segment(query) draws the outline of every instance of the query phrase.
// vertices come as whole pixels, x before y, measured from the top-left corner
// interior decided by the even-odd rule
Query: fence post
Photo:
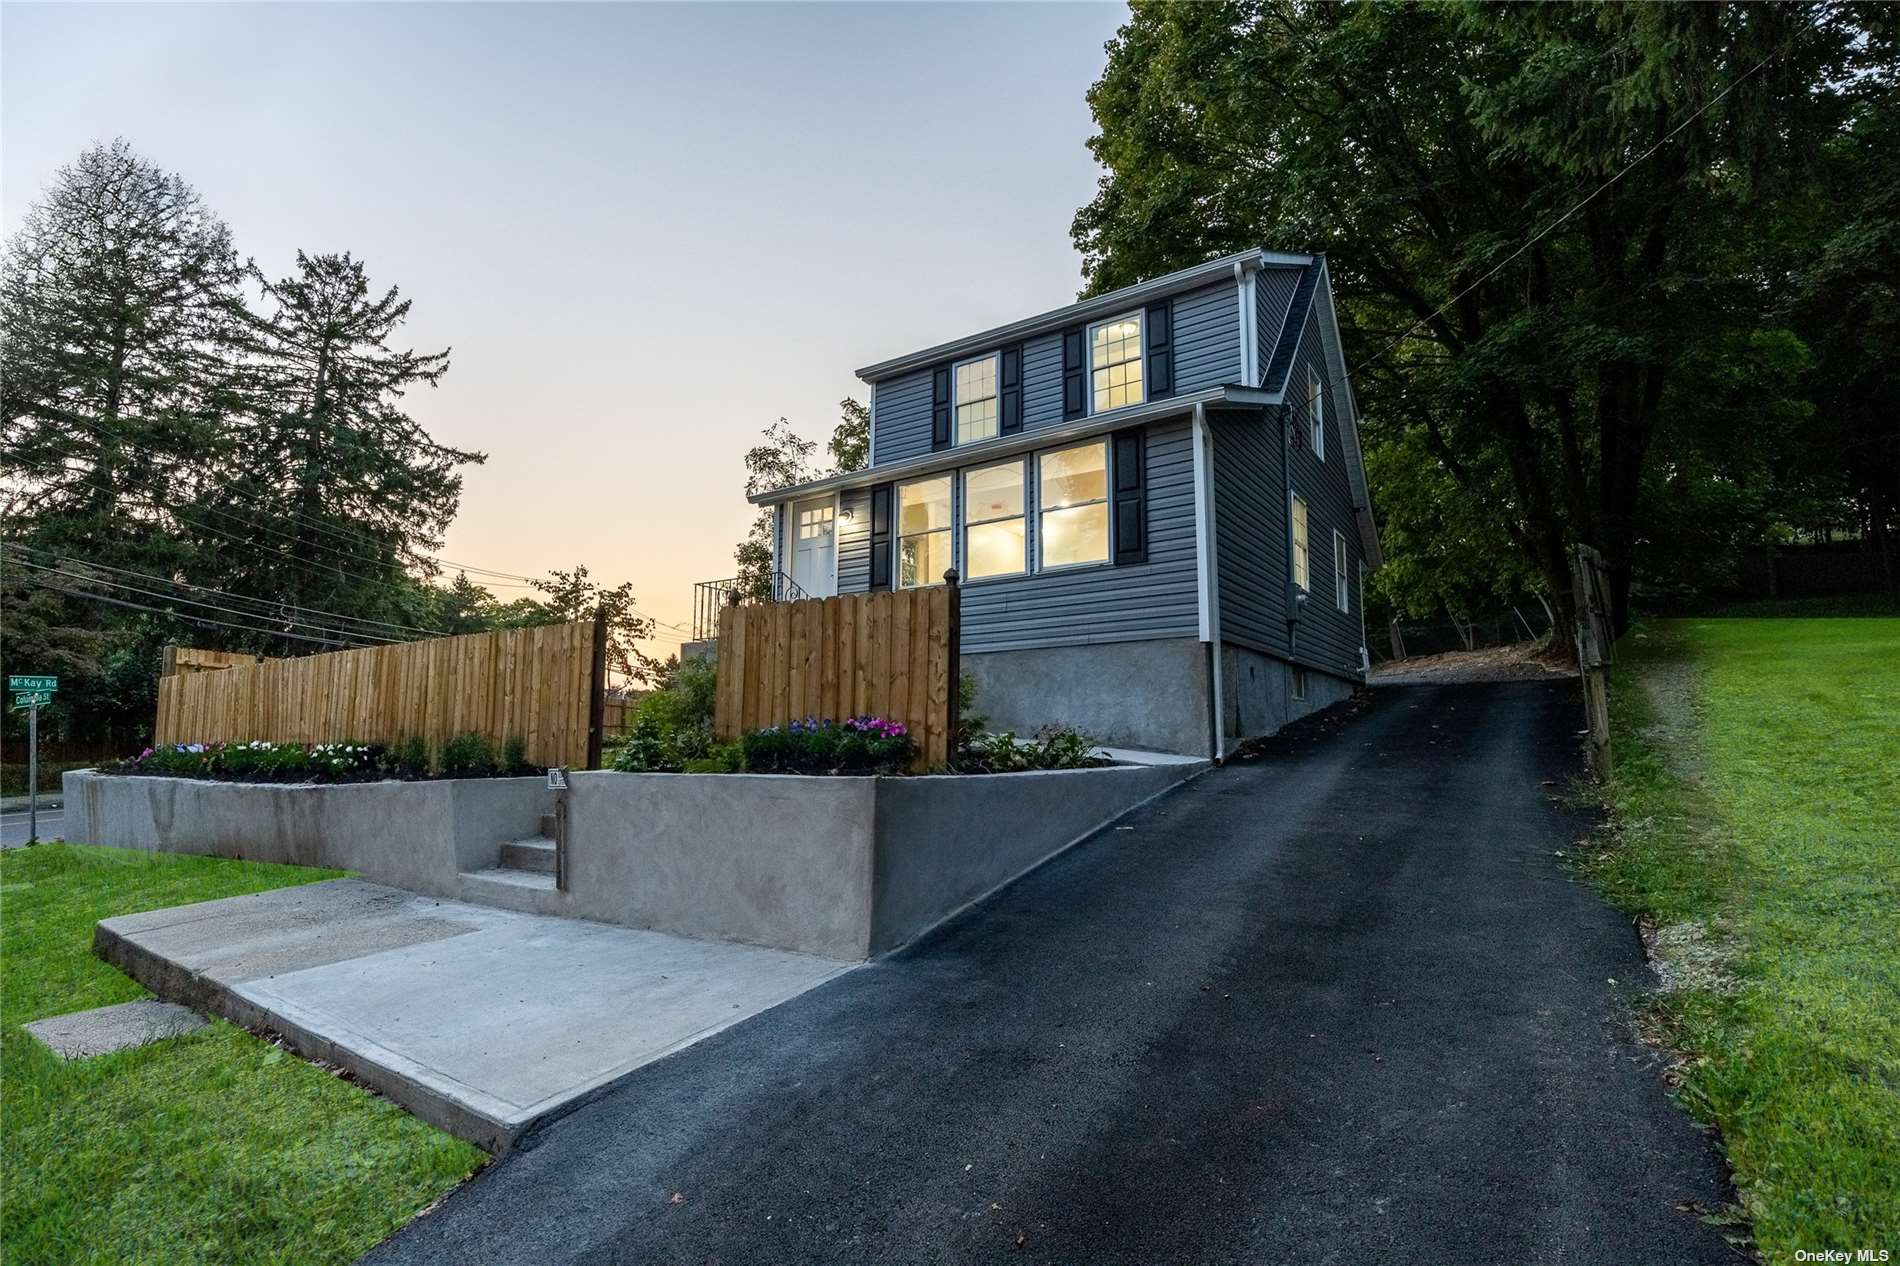
[[[1613,629],[1602,555],[1588,546],[1579,545],[1575,548],[1573,567],[1573,598],[1576,610],[1576,648],[1590,740],[1590,763],[1599,777],[1607,777],[1612,768],[1608,708],[1608,669],[1613,660]]]
[[[605,605],[601,604],[597,609],[593,624],[591,653],[589,709],[585,769],[600,768],[605,704],[606,672],[607,620]]]
[[[961,710],[961,667],[960,663],[961,627],[960,607],[961,603],[959,572],[953,567],[944,574],[948,597],[947,640],[947,708],[946,733],[950,759],[954,761],[960,742]]]

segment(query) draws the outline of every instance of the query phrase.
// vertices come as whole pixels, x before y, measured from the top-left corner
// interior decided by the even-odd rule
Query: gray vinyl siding
[[[837,548],[838,592],[842,594],[866,592],[869,587],[871,508],[871,493],[868,488],[841,492],[836,541]]]
[[[1059,424],[1063,421],[1062,358],[1062,337],[1058,332],[1025,341],[1023,360],[1023,425],[1025,430],[1033,430]]]
[[[1319,314],[1315,310],[1307,316],[1288,380],[1285,407],[1292,425],[1291,466],[1293,490],[1303,495],[1308,507],[1311,595],[1292,658],[1299,662],[1336,672],[1358,673],[1363,626],[1357,573],[1364,556],[1354,516],[1347,466],[1348,456],[1339,430],[1345,401],[1339,384],[1331,379],[1323,347]],[[1324,381],[1325,417],[1324,461],[1315,455],[1308,440],[1309,422],[1306,394],[1309,368],[1317,370]],[[1341,613],[1335,605],[1333,535],[1336,530],[1345,537],[1348,611]]]
[[[874,410],[874,429],[873,450],[878,465],[927,453],[931,450],[932,377],[930,368],[876,383],[873,388]]]
[[[1177,395],[1213,386],[1240,383],[1239,304],[1236,283],[1227,281],[1176,296],[1173,300],[1174,384]]]
[[[1255,277],[1256,335],[1259,344],[1256,359],[1263,382],[1286,318],[1288,309],[1293,300],[1304,272],[1304,268],[1265,268]]]
[[[1281,433],[1276,411],[1211,412],[1215,498],[1214,526],[1221,638],[1283,657],[1287,652],[1286,610],[1287,592],[1286,525],[1281,467]]]
[[[1184,420],[1149,427],[1145,443],[1148,490],[1149,561],[1143,564],[1078,568],[965,584],[962,595],[963,651],[978,652],[1198,635],[1198,607],[1191,429]],[[1037,557],[1035,464],[1030,453],[1027,536],[1029,559]],[[961,503],[956,519],[961,537]]]

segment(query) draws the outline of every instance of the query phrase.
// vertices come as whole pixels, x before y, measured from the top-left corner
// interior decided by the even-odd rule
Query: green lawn
[[[1760,1249],[1770,1262],[1794,1261],[1797,1250],[1873,1248],[1900,1253],[1900,618],[1694,619],[1652,624],[1619,643],[1613,706],[1615,844],[1595,861],[1596,878],[1626,910],[1655,915],[1666,953],[1687,983],[1660,1002],[1657,1015],[1667,1040],[1687,1055],[1680,1095],[1692,1112],[1718,1124]]]
[[[92,928],[99,918],[336,877],[339,872],[68,845],[0,852],[0,1240],[0,1259],[8,1263],[345,1263],[354,1259],[470,1173],[483,1154],[382,1100],[225,1022],[137,1050],[65,1064],[18,1027],[33,1019],[148,996],[144,989],[91,955]]]

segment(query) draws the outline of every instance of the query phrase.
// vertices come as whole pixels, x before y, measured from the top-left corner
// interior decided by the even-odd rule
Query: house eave
[[[1263,407],[1278,402],[1273,393],[1242,385],[1221,385],[1049,426],[926,453],[905,459],[749,496],[751,504],[767,506],[951,470],[1164,419],[1192,414],[1196,406]]]
[[[1202,286],[1241,270],[1255,270],[1265,267],[1298,267],[1312,264],[1315,255],[1255,249],[1223,257],[1031,317],[858,369],[857,376],[867,384],[971,353],[1047,333]]]

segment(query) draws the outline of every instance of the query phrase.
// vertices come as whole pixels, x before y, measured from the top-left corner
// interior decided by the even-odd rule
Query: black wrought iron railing
[[[723,607],[737,601],[758,601],[755,588],[751,583],[737,577],[697,583],[694,588],[693,636],[696,641],[717,637],[720,614]],[[789,575],[776,571],[769,579],[770,596],[766,601],[796,601],[810,597]]]

